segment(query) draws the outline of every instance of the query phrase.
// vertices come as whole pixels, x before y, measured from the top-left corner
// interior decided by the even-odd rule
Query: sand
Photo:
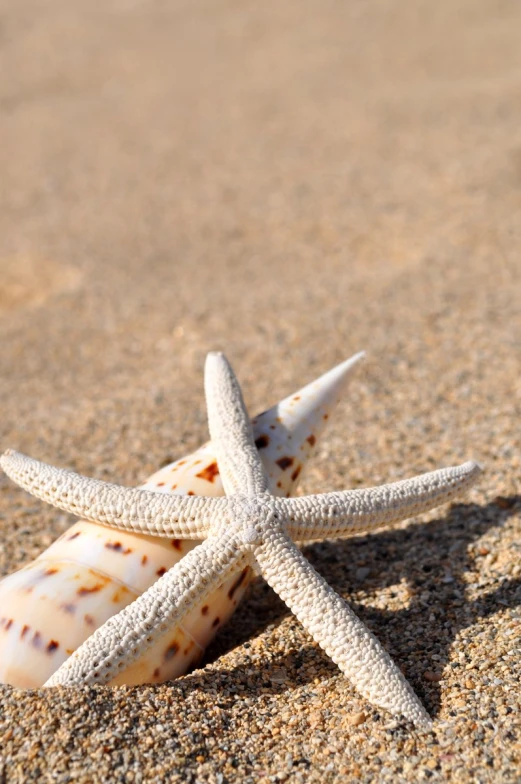
[[[198,669],[177,682],[154,686],[22,692],[2,686],[0,705],[0,780],[10,782],[338,782],[516,782],[520,781],[521,487],[521,189],[521,7],[516,0],[297,2],[211,2],[22,0],[4,3],[0,60],[0,265],[0,444],[97,477],[132,485],[207,439],[201,370],[207,350],[221,348],[234,364],[251,411],[261,410],[357,350],[367,349],[367,361],[341,405],[302,484],[303,493],[372,485],[476,457],[487,469],[466,502],[374,535],[313,544],[304,551],[318,570],[348,600],[397,661],[435,719],[433,732],[425,736],[365,703],[264,583],[257,581]],[[3,476],[0,480],[1,572],[7,574],[36,555],[69,526],[70,518],[28,497]]]

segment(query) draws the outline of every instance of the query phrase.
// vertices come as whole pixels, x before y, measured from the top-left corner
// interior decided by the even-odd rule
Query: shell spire
[[[22,687],[38,687],[44,684],[62,663],[96,628],[133,601],[199,542],[190,540],[166,539],[117,531],[95,523],[80,521],[74,525],[34,561],[0,582],[0,682]],[[363,355],[358,353],[252,420],[255,441],[268,474],[271,493],[281,496],[292,495],[330,414],[338,402],[353,371]],[[247,568],[229,578],[202,606],[191,612],[180,625],[167,631],[161,640],[111,683],[131,684],[164,681],[183,674],[200,660],[208,643],[233,612],[253,575]],[[213,446],[209,442],[193,453],[162,468],[141,486],[159,492],[211,496],[224,495]]]
[[[254,418],[252,422],[257,447],[270,479],[270,491],[277,495],[291,495],[296,481],[301,478],[302,472],[310,456],[314,453],[316,444],[327,423],[328,418],[339,402],[355,368],[366,354],[362,352],[339,364],[297,392],[287,397],[271,408]]]

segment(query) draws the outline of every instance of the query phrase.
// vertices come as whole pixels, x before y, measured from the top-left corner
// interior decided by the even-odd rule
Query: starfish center
[[[274,498],[268,492],[254,496],[239,494],[229,496],[231,520],[229,526],[239,534],[244,544],[252,546],[261,544],[267,531],[272,527],[275,520],[275,509]]]

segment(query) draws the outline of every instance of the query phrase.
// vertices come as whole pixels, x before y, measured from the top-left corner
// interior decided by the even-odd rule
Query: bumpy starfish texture
[[[211,353],[206,359],[205,384],[210,432],[226,494],[225,498],[175,496],[116,486],[57,469],[10,450],[0,458],[1,467],[18,484],[36,496],[70,513],[123,529],[169,537],[205,539],[135,601],[105,623],[79,647],[46,683],[46,687],[62,684],[107,683],[199,604],[232,573],[248,565],[258,570],[324,650],[369,701],[426,729],[432,724],[429,716],[401,673],[375,637],[308,562],[292,541],[349,536],[358,532],[368,532],[431,509],[464,493],[476,479],[481,469],[474,461],[377,488],[335,492],[299,498],[276,498],[269,493],[267,477],[253,440],[251,426],[236,377],[222,353]]]

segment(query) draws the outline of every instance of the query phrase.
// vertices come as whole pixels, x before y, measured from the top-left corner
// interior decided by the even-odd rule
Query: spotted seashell
[[[170,539],[128,533],[86,521],[75,524],[34,561],[0,582],[0,682],[22,687],[40,687],[83,641],[109,618],[134,600],[196,545],[197,541]],[[333,369],[253,420],[254,437],[269,477],[271,493],[288,496],[294,491],[328,417],[341,396],[350,371],[359,359],[358,355]],[[209,642],[234,611],[253,574],[247,568],[228,579],[205,603],[186,616],[182,624],[173,628],[112,682],[130,684],[165,681],[183,674],[200,660]],[[158,492],[218,496],[224,493],[211,443],[207,443],[189,456],[165,466],[142,486]]]

